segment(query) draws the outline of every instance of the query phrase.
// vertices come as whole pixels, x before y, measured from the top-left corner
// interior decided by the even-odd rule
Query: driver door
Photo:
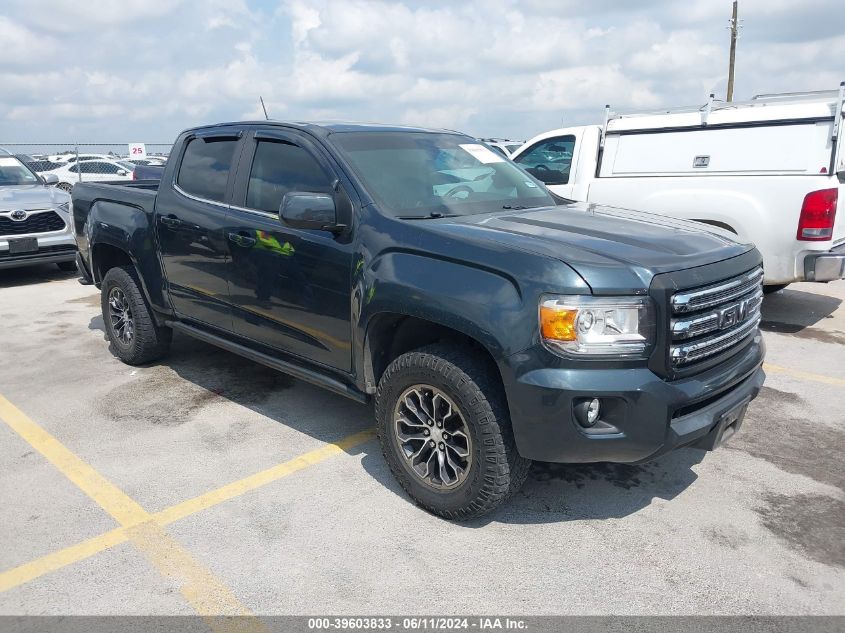
[[[331,194],[336,198],[343,195],[334,169],[315,144],[303,135],[274,128],[256,131],[250,136],[238,171],[233,199],[224,232],[231,252],[229,279],[235,333],[265,346],[347,372],[351,370],[351,276],[352,246],[349,235],[339,236],[328,231],[293,228],[280,221],[279,210],[284,194],[291,191]]]

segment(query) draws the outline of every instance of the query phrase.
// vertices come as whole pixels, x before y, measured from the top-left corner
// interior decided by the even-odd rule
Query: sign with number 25
[[[146,158],[146,149],[144,143],[132,143],[128,145],[129,149],[129,159],[142,159]]]

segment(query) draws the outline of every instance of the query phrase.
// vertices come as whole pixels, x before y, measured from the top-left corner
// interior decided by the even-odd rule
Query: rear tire
[[[118,358],[125,363],[131,365],[138,365],[154,361],[166,355],[169,350],[172,337],[172,329],[156,325],[144,299],[136,271],[130,266],[111,268],[103,279],[101,293],[101,308],[107,335]]]
[[[490,512],[522,486],[532,462],[520,456],[515,445],[508,412],[499,382],[491,373],[497,371],[467,349],[441,344],[437,344],[401,355],[390,364],[381,378],[375,400],[378,433],[385,459],[402,487],[420,506],[437,515],[451,520],[467,520]],[[463,434],[467,439],[458,439],[458,447],[448,446]],[[437,410],[450,412],[441,416]],[[461,468],[451,468],[457,462]],[[448,482],[453,474],[456,480]]]

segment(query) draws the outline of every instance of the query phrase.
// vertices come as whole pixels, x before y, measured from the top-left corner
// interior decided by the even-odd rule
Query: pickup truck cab
[[[532,460],[559,462],[640,462],[685,445],[713,448],[736,430],[763,381],[763,344],[759,332],[762,271],[760,253],[728,232],[686,221],[556,199],[539,181],[476,139],[454,132],[390,126],[292,124],[265,121],[222,124],[188,130],[179,136],[160,180],[120,184],[79,183],[73,190],[73,213],[81,274],[101,289],[103,317],[114,354],[128,364],[141,364],[165,356],[175,329],[361,402],[373,400],[383,454],[403,488],[422,506],[446,518],[465,519],[489,512],[522,484]]]
[[[653,112],[614,114],[607,111],[605,124],[564,128],[545,132],[529,140],[511,158],[547,185],[556,194],[574,200],[638,209],[673,217],[695,220],[732,231],[743,241],[753,242],[764,258],[764,283],[768,292],[797,281],[825,282],[845,277],[845,218],[837,216],[837,201],[845,196],[845,153],[842,149],[843,106],[845,85],[839,91],[762,95],[745,102],[711,102],[698,106]]]

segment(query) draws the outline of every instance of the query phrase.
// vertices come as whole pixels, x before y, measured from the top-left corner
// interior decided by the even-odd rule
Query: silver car
[[[55,175],[47,174],[39,176],[12,154],[0,148],[0,269],[43,263],[56,263],[62,270],[69,271],[76,270],[75,262],[77,249],[73,233],[70,209],[71,199],[69,194],[52,186],[58,182]]]

